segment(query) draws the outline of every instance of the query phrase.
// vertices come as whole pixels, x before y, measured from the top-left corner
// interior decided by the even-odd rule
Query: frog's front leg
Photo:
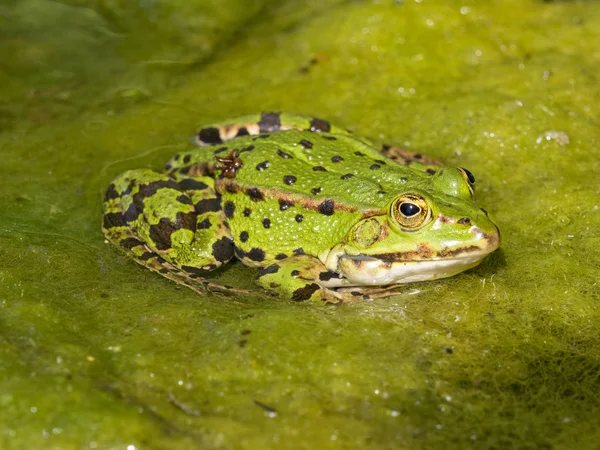
[[[219,197],[214,190],[214,180],[209,177],[176,181],[165,175],[142,169],[128,171],[116,178],[107,191],[104,206],[103,230],[107,239],[122,248],[137,262],[179,283],[184,284],[199,292],[204,291],[206,287],[223,291],[223,287],[205,280],[202,275],[213,270],[229,261],[233,256],[233,242],[225,225]]]
[[[323,282],[340,276],[328,270],[317,258],[306,255],[288,257],[284,260],[275,262],[263,268],[257,281],[259,285],[285,299],[290,299],[294,301],[319,300],[335,304],[345,303],[363,299],[350,292],[340,294],[334,290],[322,286]]]

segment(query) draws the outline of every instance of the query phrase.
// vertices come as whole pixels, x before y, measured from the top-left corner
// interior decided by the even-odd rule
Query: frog
[[[475,177],[468,169],[446,165],[424,155],[362,137],[325,119],[282,112],[265,112],[202,126],[193,138],[195,145],[171,157],[162,173],[149,169],[131,169],[116,177],[106,190],[102,229],[107,241],[120,248],[137,263],[199,293],[216,292],[235,295],[249,291],[213,282],[208,275],[234,260],[258,270],[256,283],[270,294],[297,302],[312,300],[338,304],[392,295],[405,284],[446,278],[475,267],[500,246],[500,229],[474,199]]]

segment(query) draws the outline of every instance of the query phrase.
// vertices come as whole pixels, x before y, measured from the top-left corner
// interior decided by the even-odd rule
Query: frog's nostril
[[[467,217],[465,217],[458,220],[457,223],[463,225],[469,225],[471,222],[469,218]]]

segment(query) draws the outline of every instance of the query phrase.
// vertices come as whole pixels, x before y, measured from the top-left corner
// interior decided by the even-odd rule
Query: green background
[[[3,0],[0,15],[0,449],[158,449],[181,448],[229,449],[542,448],[597,448],[600,437],[600,233],[599,130],[600,4],[594,1],[354,0]],[[391,298],[337,307],[279,301],[257,291],[253,299],[200,296],[136,265],[103,241],[100,229],[102,193],[113,176],[129,168],[160,168],[172,154],[189,146],[189,138],[201,124],[263,110],[280,110],[320,116],[369,137],[406,147],[472,170],[478,181],[478,202],[490,212],[503,232],[503,246],[477,269],[447,280],[407,286],[405,293]],[[234,263],[217,280],[251,287],[255,272]]]

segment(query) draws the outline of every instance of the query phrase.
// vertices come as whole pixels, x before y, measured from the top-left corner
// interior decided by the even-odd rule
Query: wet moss
[[[1,69],[0,144],[2,154],[0,204],[0,448],[126,448],[265,448],[286,445],[293,448],[507,448],[593,447],[600,437],[597,325],[599,321],[600,207],[597,174],[600,169],[596,109],[599,100],[598,59],[600,13],[593,2],[442,2],[252,1],[141,3],[10,1],[0,12]],[[283,110],[322,116],[368,136],[406,147],[468,169],[477,176],[478,198],[503,231],[503,247],[477,269],[447,280],[411,286],[394,298],[336,308],[279,301],[261,294],[245,299],[198,295],[132,263],[104,242],[100,231],[102,194],[113,175],[132,167],[159,167],[186,143],[200,124],[260,110]],[[251,286],[255,271],[236,265],[216,275],[222,283]]]

